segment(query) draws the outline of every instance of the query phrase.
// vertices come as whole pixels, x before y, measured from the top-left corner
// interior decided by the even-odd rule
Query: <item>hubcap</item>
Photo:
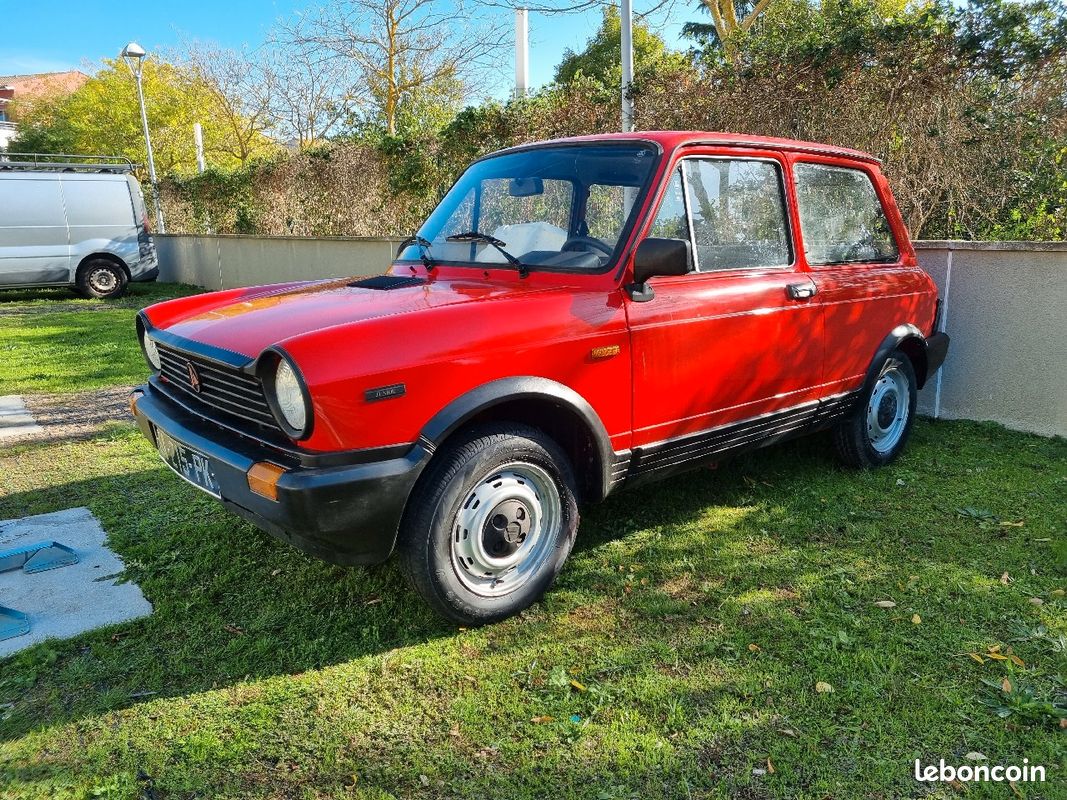
[[[910,397],[908,379],[896,362],[891,362],[879,377],[872,392],[867,410],[867,424],[868,436],[872,447],[879,453],[888,453],[900,442],[906,427],[910,405]]]
[[[450,544],[452,565],[459,579],[467,589],[481,596],[496,597],[515,591],[534,577],[552,554],[562,525],[562,509],[559,491],[553,478],[541,467],[527,463],[513,463],[492,472],[480,479],[464,499],[454,519]]]
[[[112,291],[117,286],[117,280],[113,272],[107,269],[99,268],[94,270],[90,273],[89,280],[90,285],[97,291],[103,293]]]

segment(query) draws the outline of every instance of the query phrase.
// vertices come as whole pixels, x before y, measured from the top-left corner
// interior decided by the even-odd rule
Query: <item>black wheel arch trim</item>
[[[494,380],[479,386],[459,396],[434,415],[422,430],[419,439],[431,451],[436,449],[454,432],[480,414],[497,406],[517,400],[541,400],[559,407],[577,416],[591,434],[596,448],[599,471],[597,488],[592,499],[603,499],[613,485],[612,470],[617,458],[603,423],[588,401],[573,389],[550,379],[534,376],[517,376]]]
[[[936,333],[927,338],[918,327],[910,323],[903,323],[894,328],[881,342],[871,361],[862,386],[862,392],[868,392],[877,379],[880,368],[886,357],[895,350],[903,350],[912,359],[915,370],[917,389],[922,389],[926,381],[943,363],[948,347],[948,336],[943,333]]]

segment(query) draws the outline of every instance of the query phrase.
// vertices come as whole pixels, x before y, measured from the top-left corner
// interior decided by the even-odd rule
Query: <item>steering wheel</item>
[[[561,252],[576,251],[588,251],[593,250],[598,251],[604,255],[609,257],[614,253],[614,248],[602,241],[594,237],[581,235],[568,238],[561,248]]]

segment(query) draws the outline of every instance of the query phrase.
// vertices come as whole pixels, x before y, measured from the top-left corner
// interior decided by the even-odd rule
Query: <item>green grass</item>
[[[1052,593],[1066,585],[1054,546],[1063,536],[1065,444],[965,423],[922,424],[898,467],[856,474],[836,469],[819,440],[800,442],[611,500],[587,511],[576,552],[554,591],[525,617],[477,631],[456,631],[427,613],[392,567],[346,570],[310,561],[231,516],[171,475],[134,431],[120,428],[98,441],[23,448],[2,459],[0,518],[86,504],[97,514],[156,610],[149,619],[28,650],[1,666],[0,702],[12,703],[1,726],[0,786],[14,796],[78,796],[109,787],[121,798],[137,794],[139,773],[150,775],[164,797],[267,795],[374,796],[379,789],[395,796],[601,797],[712,796],[847,796],[860,781],[873,797],[912,794],[911,763],[981,751],[1000,764],[1023,758],[1062,770],[1066,745],[1053,716],[999,718],[982,700],[1007,699],[982,682],[1009,677],[1017,694],[1029,686],[1045,701],[1064,694],[1067,609]],[[1013,649],[1025,666],[969,658],[998,644]],[[753,778],[769,757],[777,772]],[[816,681],[831,683],[833,694],[815,693]]]
[[[973,423],[919,422],[905,456],[888,469],[857,473],[836,467],[823,437],[802,440],[613,498],[585,510],[577,547],[554,590],[522,617],[479,630],[457,630],[430,614],[405,585],[395,566],[346,570],[310,560],[228,514],[170,473],[132,427],[122,422],[92,441],[41,443],[0,450],[0,519],[85,505],[96,514],[155,610],[150,618],[29,649],[0,663],[0,797],[573,798],[960,797],[952,788],[913,781],[913,761],[961,763],[975,750],[995,764],[1044,764],[1050,782],[1017,786],[1024,798],[1067,798],[1067,738],[1051,705],[1067,703],[1067,536],[1067,443]],[[966,797],[1014,797],[1005,785],[969,785]],[[972,659],[996,646],[1021,660]]]
[[[127,296],[113,301],[83,299],[66,289],[21,290],[0,292],[0,394],[47,392],[71,392],[141,382],[145,376],[145,363],[136,342],[134,322],[138,310],[155,302],[203,290],[179,284],[131,284]]]

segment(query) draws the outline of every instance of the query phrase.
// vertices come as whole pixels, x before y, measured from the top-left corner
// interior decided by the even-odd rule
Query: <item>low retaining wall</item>
[[[1067,242],[1046,243],[929,241],[916,243],[921,264],[933,277],[945,302],[942,324],[953,340],[947,363],[937,377],[920,393],[919,410],[928,416],[995,421],[1011,428],[1047,435],[1067,436]],[[328,238],[156,235],[162,281],[189,283],[213,290],[296,280],[382,274],[388,267],[400,239],[389,238]]]

